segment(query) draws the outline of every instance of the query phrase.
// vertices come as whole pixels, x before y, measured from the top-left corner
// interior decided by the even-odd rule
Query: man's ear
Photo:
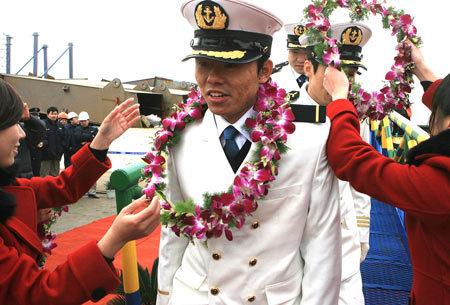
[[[273,63],[269,58],[263,65],[258,77],[259,77],[259,83],[261,84],[265,83],[269,79],[272,72],[273,67]]]
[[[304,63],[304,72],[307,77],[308,75],[308,78],[312,78],[311,77],[314,73],[314,67],[311,61],[309,60],[305,60]]]

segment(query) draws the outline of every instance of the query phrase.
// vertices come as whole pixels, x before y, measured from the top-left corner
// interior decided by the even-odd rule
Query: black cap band
[[[196,30],[194,33],[194,38],[191,42],[191,46],[194,50],[225,51],[241,50],[244,51],[256,51],[261,53],[261,55],[270,56],[270,53],[272,41],[272,36],[251,32],[228,30]]]

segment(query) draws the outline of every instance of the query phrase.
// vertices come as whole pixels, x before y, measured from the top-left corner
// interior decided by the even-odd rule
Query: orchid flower
[[[336,47],[328,48],[326,52],[324,53],[323,58],[324,63],[328,65],[329,64],[333,62],[334,63],[334,67],[338,67],[340,63],[340,54],[338,48],[335,46]]]
[[[185,113],[175,112],[171,114],[169,118],[164,119],[162,123],[165,130],[166,129],[170,128],[173,132],[174,131],[176,127],[179,130],[183,130],[186,124],[183,120],[184,116],[185,118],[187,114]]]

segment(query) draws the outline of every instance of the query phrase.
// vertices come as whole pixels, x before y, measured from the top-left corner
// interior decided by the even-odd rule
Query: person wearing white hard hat
[[[68,114],[68,118],[69,122],[72,122],[72,119],[75,123],[72,124],[77,125],[78,125],[78,114],[74,112],[69,112]]]
[[[300,43],[300,39],[306,34],[307,27],[301,22],[286,24],[284,28],[287,34],[287,39],[288,61],[276,65],[273,69],[271,79],[276,82],[278,86],[286,90],[290,103],[295,102],[299,97],[301,88],[307,83],[308,79],[304,72],[304,62],[306,59],[306,44]]]
[[[78,118],[78,114],[74,112],[69,112],[68,115],[68,120],[69,122],[66,126],[67,150],[64,153],[64,162],[65,168],[69,167],[72,163],[71,162],[71,158],[73,154],[77,151],[76,148],[77,144],[75,138],[74,132],[76,127],[79,125]]]
[[[370,197],[356,191],[347,181],[339,181],[340,203],[342,242],[342,274],[339,301],[339,305],[361,305],[365,303],[362,287],[362,279],[360,271],[360,264],[365,258],[369,249],[370,213],[371,204]],[[362,62],[362,47],[369,41],[372,32],[365,24],[344,22],[330,25],[331,38],[339,40],[342,44],[339,50],[341,54],[340,61],[349,71],[353,78],[359,73],[358,68],[366,69]],[[314,55],[314,43],[307,45],[307,59],[304,65],[305,73],[309,78],[309,82],[301,92],[300,97],[295,103],[305,105],[313,105],[322,109],[329,102],[331,98],[323,86],[323,75],[327,66],[319,64]],[[370,140],[369,125],[365,122],[361,124],[361,136],[368,144]],[[306,44],[308,33],[299,40]]]
[[[84,111],[79,113],[78,119],[80,124],[75,128],[74,135],[76,144],[75,148],[75,152],[79,150],[83,146],[87,143],[92,142],[98,132],[98,128],[93,126],[89,125],[89,120],[90,118],[88,113]],[[96,182],[88,192],[88,197],[97,199],[99,198],[96,192]]]
[[[162,226],[159,256],[157,304],[243,304],[249,302],[256,304],[313,304],[330,305],[338,302],[341,273],[341,240],[340,235],[338,182],[328,164],[325,153],[328,131],[318,124],[307,123],[296,119],[288,125],[296,130],[287,136],[286,145],[290,148],[280,156],[278,171],[264,197],[257,200],[245,197],[246,208],[251,210],[235,227],[205,219],[199,219],[197,230],[217,228],[217,232],[178,230],[176,226]],[[217,215],[204,200],[204,195],[228,191],[235,181],[241,181],[250,166],[248,161],[259,162],[258,150],[262,141],[254,137],[245,122],[262,114],[266,99],[273,99],[278,90],[269,82],[273,64],[270,58],[273,34],[282,28],[282,22],[270,12],[242,1],[234,0],[200,1],[192,0],[182,4],[182,13],[195,30],[191,45],[192,51],[185,59],[194,58],[196,81],[208,107],[203,117],[187,125],[180,134],[181,140],[168,151],[166,199],[173,203],[193,201],[199,213]],[[227,215],[242,205],[239,198],[253,185],[234,184],[233,191],[223,196],[233,196],[234,202],[220,210]],[[277,103],[286,104],[282,96]],[[169,209],[166,202],[162,209]],[[192,241],[184,234],[191,234]],[[270,111],[275,116],[276,109]],[[263,138],[271,137],[267,133]]]

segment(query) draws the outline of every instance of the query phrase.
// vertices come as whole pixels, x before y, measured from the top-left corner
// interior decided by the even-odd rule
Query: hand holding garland
[[[421,81],[429,81],[433,82],[438,79],[436,75],[434,73],[425,63],[425,61],[422,53],[418,47],[414,45],[411,41],[407,39],[406,41],[411,49],[411,58],[415,65],[413,72],[418,78]]]
[[[378,92],[367,92],[356,82],[351,83],[349,100],[353,102],[361,120],[368,118],[378,120],[383,118],[395,108],[402,109],[409,101],[408,97],[412,89],[414,64],[411,52],[411,46],[407,39],[417,46],[421,44],[421,38],[416,35],[417,30],[410,15],[404,14],[403,10],[398,11],[391,7],[386,8],[375,0],[370,2],[365,0],[314,0],[305,10],[305,19],[309,22],[306,26],[310,44],[315,44],[314,50],[318,61],[325,65],[333,64],[335,68],[340,68],[340,58],[339,49],[341,42],[328,37],[330,26],[329,17],[336,8],[345,8],[349,10],[351,20],[358,21],[368,18],[369,14],[375,15],[380,14],[382,18],[383,28],[392,28],[392,35],[396,35],[398,43],[396,47],[398,54],[394,59],[394,64],[386,74],[383,88]],[[419,66],[417,72],[420,76],[423,67]]]
[[[340,99],[348,99],[348,92],[349,82],[347,77],[344,71],[340,71],[331,65],[326,68],[324,75],[323,84],[324,87],[331,96],[332,97],[332,101]]]
[[[154,197],[150,205],[147,206],[147,201],[144,195],[142,197],[134,201],[130,204],[122,209],[115,219],[111,226],[102,238],[97,244],[102,254],[108,258],[113,258],[118,251],[129,241],[136,240],[150,234],[159,224],[159,214],[160,206],[158,197]],[[146,207],[143,210],[135,214],[134,213],[142,207]]]

